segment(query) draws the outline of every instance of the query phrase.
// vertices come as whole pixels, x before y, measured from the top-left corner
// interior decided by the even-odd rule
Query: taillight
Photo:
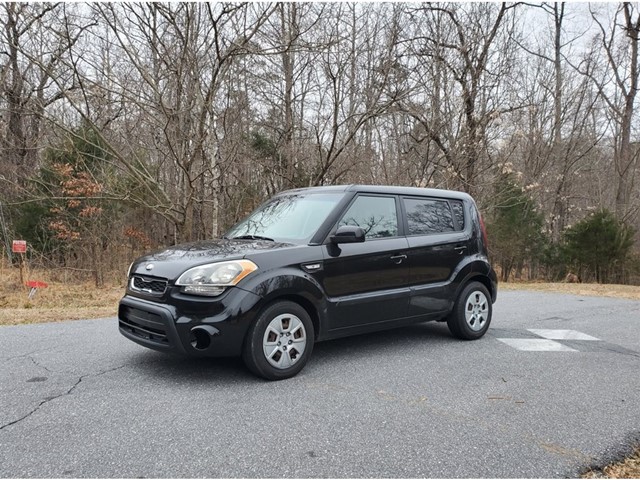
[[[483,242],[485,246],[486,249],[488,249],[488,241],[486,229],[481,213],[478,210],[478,214],[480,226],[482,234]]]

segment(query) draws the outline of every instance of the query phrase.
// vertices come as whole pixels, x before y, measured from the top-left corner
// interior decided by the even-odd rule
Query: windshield
[[[266,203],[248,217],[230,229],[224,237],[229,238],[247,238],[262,239],[299,244],[308,242],[342,197],[344,193],[310,193],[306,192],[277,196]]]

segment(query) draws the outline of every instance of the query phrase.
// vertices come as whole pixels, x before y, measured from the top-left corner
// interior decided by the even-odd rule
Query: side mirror
[[[330,237],[330,241],[335,244],[348,243],[360,243],[365,241],[365,234],[364,230],[360,227],[354,226],[342,226],[337,229],[335,234]]]

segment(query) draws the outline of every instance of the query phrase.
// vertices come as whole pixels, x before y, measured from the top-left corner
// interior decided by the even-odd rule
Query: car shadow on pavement
[[[410,326],[321,342],[315,344],[310,364],[331,369],[340,365],[346,360],[350,362],[358,362],[377,355],[401,355],[409,349],[420,348],[431,349],[448,346],[461,343],[452,337],[446,325],[442,323],[430,322]],[[187,357],[174,354],[163,353],[145,349],[131,353],[129,366],[138,370],[141,375],[165,380],[172,383],[200,384],[201,383],[227,385],[266,382],[252,375],[244,366],[241,358],[223,358]]]
[[[429,322],[410,326],[348,337],[317,343],[314,348],[314,358],[329,358],[343,355],[352,358],[374,354],[382,350],[386,353],[402,352],[409,348],[423,347],[427,346],[431,347],[460,342],[451,336],[445,323]]]
[[[245,369],[241,359],[232,357],[224,358],[191,357],[168,353],[163,353],[150,350],[141,350],[132,354],[128,365],[141,375],[174,384],[189,384],[215,381],[215,383],[226,384],[240,381],[245,382],[254,378],[249,371]]]

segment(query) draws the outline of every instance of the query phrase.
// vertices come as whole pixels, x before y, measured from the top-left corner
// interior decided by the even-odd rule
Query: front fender
[[[250,291],[260,297],[259,306],[260,310],[277,299],[288,299],[300,303],[310,314],[314,323],[317,338],[321,337],[326,330],[327,320],[327,304],[325,295],[320,285],[312,275],[294,268],[288,268],[270,271],[255,277],[241,287],[244,289]]]

